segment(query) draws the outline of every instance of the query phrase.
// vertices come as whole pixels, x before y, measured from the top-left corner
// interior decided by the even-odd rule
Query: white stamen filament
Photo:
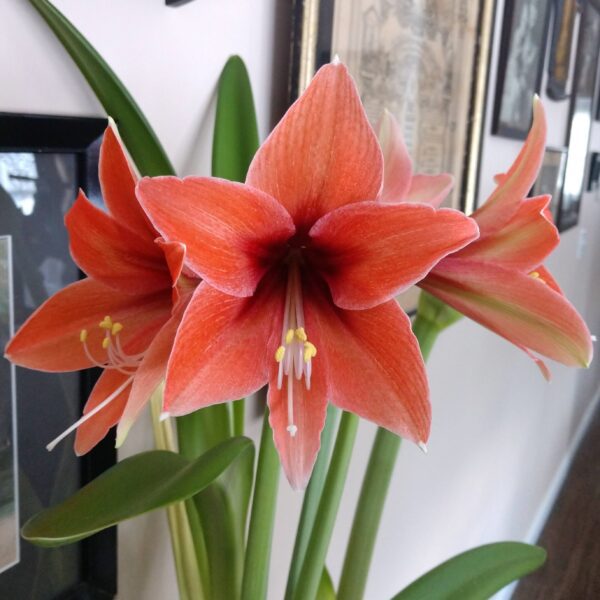
[[[46,446],[47,451],[52,451],[56,445],[81,425],[92,417],[104,408],[117,397],[130,385],[134,377],[130,377],[103,401],[87,413],[82,416],[78,421],[73,424]]]
[[[284,310],[281,344],[275,354],[275,359],[279,364],[277,383],[278,389],[282,390],[284,374],[287,378],[287,403],[288,423],[287,430],[292,438],[299,431],[294,421],[294,379],[300,381],[304,376],[306,389],[310,390],[312,367],[312,359],[316,354],[316,347],[309,342],[305,329],[302,294],[302,290],[298,266],[292,262],[289,268]]]

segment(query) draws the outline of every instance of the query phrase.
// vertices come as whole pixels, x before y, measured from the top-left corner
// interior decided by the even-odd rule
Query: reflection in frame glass
[[[561,199],[558,222],[558,227],[561,232],[578,224],[581,199],[584,186],[592,119],[592,115],[600,49],[600,11],[591,2],[587,2],[581,15],[579,29],[574,80],[570,109],[570,126],[568,136],[568,150],[563,191]]]
[[[565,169],[567,152],[565,148],[554,148],[548,147],[545,152],[543,162],[539,173],[530,195],[535,196],[549,194],[552,198],[549,207],[555,223],[558,221],[560,201],[563,187]]]
[[[401,125],[416,172],[431,173],[450,172],[455,178],[454,189],[444,204],[471,213],[475,207],[495,1],[441,0],[425,3],[409,3],[398,0],[297,0],[294,8],[290,90],[292,101],[307,86],[317,68],[337,54],[348,67],[355,80],[370,121],[375,126],[384,109],[390,110]],[[402,306],[409,311],[415,310],[418,292],[409,290],[408,295],[400,298]]]

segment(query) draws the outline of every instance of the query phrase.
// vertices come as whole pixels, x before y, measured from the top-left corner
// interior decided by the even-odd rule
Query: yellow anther
[[[534,271],[530,273],[530,277],[534,278],[535,279],[539,278],[540,276],[539,272],[535,271]]]
[[[306,333],[303,327],[300,327],[295,330],[295,335],[298,340],[304,342],[306,342],[308,338],[307,337]]]
[[[99,324],[100,329],[111,330],[113,326],[113,324],[112,319],[108,315],[104,317],[104,318]]]
[[[286,334],[285,338],[285,342],[286,344],[290,344],[293,341],[294,337],[294,331],[293,329],[289,329]]]
[[[110,345],[111,344],[111,340],[109,337],[105,337],[102,341],[102,348],[106,350]]]
[[[81,343],[85,343],[87,339],[88,335],[88,333],[87,329],[82,329],[80,333],[80,341]]]
[[[309,362],[310,359],[315,357],[317,354],[317,349],[311,342],[307,341],[305,342],[304,343],[304,352],[303,354],[304,362]]]
[[[277,363],[280,363],[283,359],[285,354],[285,350],[286,350],[284,346],[279,346],[276,351],[275,355],[275,359]]]
[[[117,322],[112,325],[111,334],[114,336],[118,334],[123,328],[123,326],[122,324]]]

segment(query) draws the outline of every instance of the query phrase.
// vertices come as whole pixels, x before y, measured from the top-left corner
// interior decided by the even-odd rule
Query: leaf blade
[[[86,79],[108,114],[117,122],[120,134],[133,160],[142,174],[147,176],[166,175],[174,174],[174,169],[151,126],[135,101],[118,77],[97,51],[62,13],[46,0],[30,0],[30,2],[43,18],[63,45]]]
[[[545,562],[546,552],[542,548],[518,542],[499,542],[478,547],[460,554],[439,565],[413,582],[406,588],[394,596],[392,600],[485,600],[510,583],[537,569]]]
[[[179,455],[168,451],[160,450],[145,452],[121,461],[59,505],[49,508],[32,517],[22,528],[22,536],[27,540],[40,546],[53,547],[75,542],[122,521],[191,497],[209,485],[223,473],[239,456],[253,446],[248,438],[232,438],[207,452],[195,461],[190,461]]]

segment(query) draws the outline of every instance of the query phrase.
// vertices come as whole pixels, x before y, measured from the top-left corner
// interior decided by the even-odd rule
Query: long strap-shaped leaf
[[[539,547],[517,542],[501,542],[478,547],[458,555],[441,564],[415,581],[395,596],[391,600],[485,600],[508,584],[536,570],[546,561],[546,551]]]
[[[93,47],[61,12],[46,0],[29,0],[45,20],[79,68],[108,114],[117,122],[124,143],[141,174],[149,176],[174,174],[174,170],[157,137],[137,104],[115,73]]]
[[[115,465],[61,504],[42,511],[30,519],[23,527],[22,534],[25,539],[40,546],[53,547],[75,542],[122,521],[191,497],[204,489],[215,480],[243,453],[253,448],[251,440],[241,437],[228,439],[193,461],[171,452],[159,450],[138,454]]]

